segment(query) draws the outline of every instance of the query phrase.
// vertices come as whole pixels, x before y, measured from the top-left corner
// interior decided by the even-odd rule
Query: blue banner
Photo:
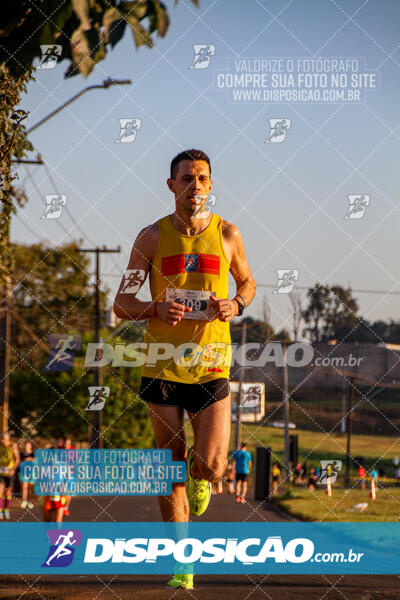
[[[188,523],[87,523],[80,522],[59,524],[41,523],[2,523],[0,529],[0,574],[163,574],[172,573],[177,564],[191,572],[202,574],[269,574],[400,574],[400,523],[238,523],[204,522]]]
[[[98,450],[92,449],[78,450],[38,449],[35,454],[35,461],[23,461],[20,466],[20,481],[34,482],[36,495],[102,496],[111,495],[171,495],[173,482],[186,482],[186,463],[182,461],[172,461],[172,450],[146,450],[126,449]]]

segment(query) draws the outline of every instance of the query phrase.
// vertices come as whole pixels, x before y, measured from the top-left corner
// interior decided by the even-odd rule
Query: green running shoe
[[[169,586],[177,588],[193,589],[194,585],[193,584],[193,574],[174,574],[172,578],[167,584]]]
[[[191,447],[188,454],[187,473],[188,484],[187,495],[191,514],[195,516],[199,516],[205,512],[209,504],[211,496],[211,483],[206,480],[202,480],[194,478],[191,473],[191,469],[193,464],[193,447]]]

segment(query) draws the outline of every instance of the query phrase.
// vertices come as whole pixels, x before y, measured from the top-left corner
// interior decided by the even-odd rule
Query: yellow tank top
[[[14,457],[13,448],[11,444],[7,446],[2,446],[4,445],[0,444],[0,467],[4,469],[6,468],[11,469],[13,468],[14,464]]]
[[[223,322],[210,316],[208,296],[213,291],[217,298],[228,298],[228,289],[229,263],[224,251],[222,240],[221,216],[213,214],[209,225],[197,235],[191,236],[179,233],[174,227],[169,215],[158,221],[159,242],[150,273],[150,289],[153,300],[166,301],[179,294],[185,296],[183,302],[193,308],[193,313],[185,313],[185,317],[177,325],[172,326],[156,318],[149,319],[144,339],[147,345],[147,361],[142,367],[142,376],[185,383],[202,383],[219,378],[229,378],[231,359],[231,343],[229,322]],[[155,344],[171,344],[167,348],[165,358],[158,358],[164,350],[155,346]],[[191,314],[197,318],[187,318]]]

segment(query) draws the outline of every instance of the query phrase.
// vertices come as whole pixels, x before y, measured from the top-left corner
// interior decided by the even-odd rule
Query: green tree
[[[161,37],[165,36],[169,25],[169,19],[166,6],[158,0],[138,0],[130,1],[108,0],[43,0],[34,4],[29,0],[3,0],[0,24],[0,63],[4,63],[13,75],[19,77],[32,67],[34,59],[42,56],[41,45],[61,46],[60,61],[67,60],[69,64],[65,76],[69,77],[80,73],[86,77],[93,69],[94,65],[106,57],[108,49],[113,49],[122,38],[126,29],[130,30],[137,48],[144,45],[153,48],[152,34],[156,32]],[[193,4],[198,5],[198,0],[192,0]]]
[[[309,335],[311,343],[316,343],[322,340],[322,327],[326,303],[329,296],[329,288],[328,286],[317,283],[314,288],[311,288],[307,291],[308,305],[302,312],[302,316],[305,322],[308,326],[303,331],[303,335]]]
[[[302,317],[308,326],[303,330],[303,335],[308,334],[312,343],[322,342],[332,339],[342,340],[350,342],[355,340],[358,321],[357,313],[359,308],[357,300],[353,298],[350,289],[345,289],[338,285],[331,286],[323,285],[317,283],[314,288],[310,288],[307,293],[308,305],[302,313]]]
[[[42,362],[39,368],[28,368],[15,370],[11,375],[10,429],[14,435],[52,440],[69,435],[77,442],[87,442],[89,429],[91,422],[91,413],[85,410],[89,400],[88,387],[94,384],[90,369],[83,367],[88,343],[93,341],[92,334],[83,334],[81,350],[74,361],[74,366],[70,371],[55,373],[41,371],[49,355],[42,351]],[[147,405],[137,397],[140,379],[140,368],[113,368],[109,366],[103,368],[103,385],[110,387],[110,395],[105,404],[103,411],[103,430],[105,447],[123,448],[128,447],[137,448],[153,446],[153,435]],[[123,343],[122,338],[115,338],[113,343]]]
[[[30,245],[12,244],[11,250],[15,260],[13,279],[14,288],[12,313],[14,318],[11,341],[11,367],[25,368],[29,365],[37,368],[42,359],[43,346],[47,344],[48,334],[91,331],[94,327],[94,298],[93,289],[90,283],[90,259],[83,253],[78,252],[79,243],[70,243],[54,248],[41,243]],[[100,295],[100,306],[105,309],[108,290],[103,288]]]

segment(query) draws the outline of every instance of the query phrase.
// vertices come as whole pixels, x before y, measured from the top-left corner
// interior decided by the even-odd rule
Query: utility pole
[[[290,476],[289,459],[290,449],[289,426],[289,404],[288,375],[286,355],[287,346],[286,343],[283,343],[283,394],[284,416],[284,456],[285,478],[287,483],[290,483]]]
[[[100,339],[100,253],[119,253],[121,249],[119,245],[117,249],[109,249],[104,246],[102,248],[98,247],[91,249],[78,249],[79,252],[85,252],[95,253],[96,272],[95,287],[95,316],[94,321],[95,337],[94,341],[99,349]],[[90,435],[90,447],[93,448],[98,449],[103,447],[102,430],[102,410],[92,410],[92,425]],[[101,386],[101,367],[93,367],[93,382],[94,386]]]
[[[345,484],[348,488],[350,481],[350,461],[352,424],[352,420],[353,400],[354,390],[353,381],[350,377],[349,381],[348,390],[347,423],[347,438],[346,459],[346,463]]]
[[[246,349],[245,349],[247,333],[247,323],[243,321],[242,325],[241,348],[242,349],[241,362],[240,372],[239,377],[239,389],[238,393],[237,414],[237,418],[235,432],[235,449],[239,448],[241,441],[241,423],[242,407],[243,385],[244,374],[245,366],[244,366],[246,355]]]

